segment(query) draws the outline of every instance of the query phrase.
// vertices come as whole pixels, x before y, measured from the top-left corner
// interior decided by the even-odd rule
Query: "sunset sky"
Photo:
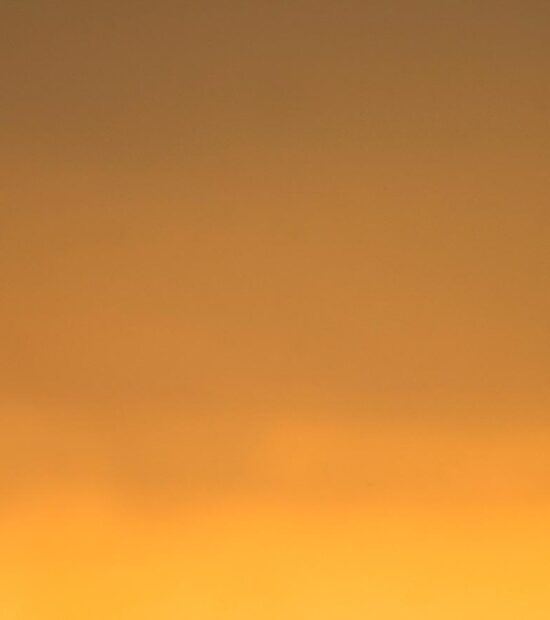
[[[550,3],[536,0],[463,2],[447,0],[275,1],[0,0],[0,620],[547,620],[550,616],[547,570],[550,535]]]

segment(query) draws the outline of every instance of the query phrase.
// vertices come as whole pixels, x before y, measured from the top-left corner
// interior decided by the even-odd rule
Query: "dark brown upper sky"
[[[168,443],[196,437],[196,451],[228,463],[239,463],[234,476],[248,476],[238,455],[283,420],[364,430],[379,424],[436,423],[494,428],[545,423],[550,365],[549,147],[550,4],[533,0],[513,2],[283,2],[49,2],[4,0],[0,9],[1,142],[0,267],[0,398],[8,455],[57,468],[55,456],[69,451],[78,463],[104,455],[103,468],[130,471],[155,440]]]

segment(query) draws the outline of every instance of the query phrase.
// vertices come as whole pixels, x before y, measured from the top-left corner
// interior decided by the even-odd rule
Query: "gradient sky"
[[[548,490],[550,471],[550,243],[550,116],[550,4],[540,1],[204,1],[3,1],[0,7],[0,423],[0,538],[10,549],[0,568],[6,579],[2,596],[20,620],[105,618],[173,620],[337,618],[548,618],[539,549],[550,548]],[[103,578],[111,570],[134,585],[119,591]],[[526,565],[526,574],[501,569],[504,556]],[[279,591],[256,580],[254,563],[263,566],[266,583],[280,583]],[[59,539],[59,565],[52,571],[50,541]],[[480,571],[476,586],[464,594],[473,567]],[[299,589],[296,575],[306,569],[310,580]],[[370,549],[369,572],[358,568]],[[445,557],[448,572],[436,570]]]

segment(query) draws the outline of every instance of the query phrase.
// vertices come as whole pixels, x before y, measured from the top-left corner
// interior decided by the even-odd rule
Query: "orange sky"
[[[81,2],[28,0],[0,6],[1,137],[0,144],[0,548],[0,616],[22,620],[253,619],[549,618],[550,606],[544,587],[544,557],[550,546],[547,490],[550,467],[549,212],[550,5],[544,2],[341,1]]]

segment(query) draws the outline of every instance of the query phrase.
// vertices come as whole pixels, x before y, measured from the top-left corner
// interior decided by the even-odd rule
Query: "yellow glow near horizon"
[[[178,617],[243,619],[262,618],[361,618],[373,616],[382,620],[402,620],[418,614],[427,619],[475,617],[544,618],[550,607],[544,571],[550,546],[547,529],[548,508],[530,513],[487,510],[482,516],[467,510],[431,511],[419,506],[324,506],[323,510],[269,503],[229,502],[175,509],[155,519],[131,516],[91,497],[77,499],[61,493],[64,509],[41,502],[38,511],[23,509],[3,523],[1,572],[3,613],[14,618],[143,618],[173,619]]]

